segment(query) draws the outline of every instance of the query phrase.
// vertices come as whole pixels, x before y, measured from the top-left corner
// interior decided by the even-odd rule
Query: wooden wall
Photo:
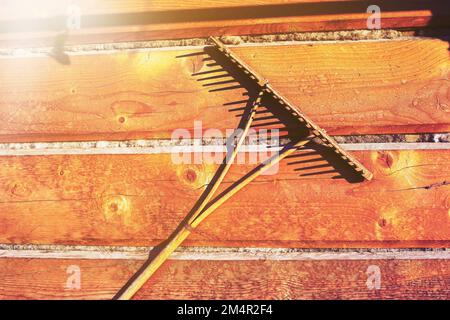
[[[191,209],[217,169],[217,163],[176,164],[168,141],[175,129],[187,129],[192,138],[213,128],[223,133],[236,127],[249,100],[249,87],[207,46],[165,48],[98,50],[87,48],[63,53],[64,60],[39,50],[26,50],[0,54],[0,299],[41,299],[50,298],[109,299],[141,265],[144,255],[134,256],[131,252],[142,245],[142,252],[164,240]],[[198,255],[181,254],[163,266],[135,298],[276,299],[387,299],[400,298],[449,299],[450,277],[448,250],[450,243],[450,145],[443,143],[414,143],[344,144],[374,175],[373,181],[351,182],[341,167],[318,150],[299,151],[281,163],[276,174],[262,176],[206,219],[184,244],[183,250],[194,250]],[[332,135],[408,134],[411,142],[420,134],[450,132],[449,43],[442,37],[412,37],[391,40],[246,44],[231,48],[246,62],[271,81],[272,85]],[[67,44],[197,37],[215,34],[254,34],[291,31],[344,30],[364,27],[367,13],[356,11],[365,1],[248,1],[243,9],[241,1],[217,1],[175,1],[118,1],[107,7],[104,1],[80,2],[89,27],[70,34]],[[54,23],[67,7],[64,1],[50,3],[45,12],[20,10],[27,2],[10,2],[0,13],[0,26],[12,22],[10,29],[0,32],[0,46],[45,45],[56,35],[55,30],[19,30],[25,20],[39,27]],[[416,27],[441,25],[446,13],[443,0],[404,2],[399,0],[385,14],[384,27]],[[278,128],[282,133],[295,134],[299,129],[268,102],[257,115],[254,130]],[[223,185],[229,186],[253,167],[254,152],[246,152],[246,163],[233,166]],[[107,16],[123,19],[138,16],[139,26],[121,25],[96,26],[92,19]],[[381,272],[381,289],[372,291],[367,285],[367,269],[375,264]],[[80,269],[81,287],[68,288],[70,265]],[[267,16],[274,6],[294,8],[291,15]],[[193,157],[201,155],[198,147],[185,147]],[[204,18],[209,12],[219,12],[216,18]],[[203,121],[201,130],[195,131],[195,121]],[[238,11],[243,19],[228,20]],[[251,17],[251,6],[259,8]],[[191,13],[181,20],[180,12]]]

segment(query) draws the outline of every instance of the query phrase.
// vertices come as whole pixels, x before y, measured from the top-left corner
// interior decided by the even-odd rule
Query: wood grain
[[[172,260],[167,262],[141,290],[135,299],[449,299],[450,262],[446,260],[397,260],[345,261],[176,261]],[[0,259],[0,299],[110,299],[121,286],[140,266],[140,261],[94,260]],[[370,290],[367,286],[367,270],[370,265],[379,266],[381,274],[381,290]],[[75,269],[70,265],[79,268],[81,277],[80,289],[71,289],[67,288],[69,278]]]
[[[286,5],[293,4],[310,3],[351,2],[348,0],[248,0],[244,3],[239,0],[185,0],[181,1],[175,0],[117,0],[113,1],[103,0],[62,0],[58,1],[52,0],[41,0],[39,6],[32,6],[33,0],[19,0],[4,3],[0,15],[0,20],[33,19],[66,14],[67,7],[73,4],[80,6],[85,14],[89,15],[96,14],[112,14],[136,12],[157,11],[165,11],[188,10],[204,8],[211,8],[215,9],[226,8],[237,8],[249,6]],[[402,0],[395,1],[401,4]],[[362,1],[352,1],[355,2],[364,2]]]
[[[367,11],[368,5],[367,1],[359,0],[354,1],[346,0],[331,1],[327,0],[269,1],[252,0],[243,2],[234,0],[220,1],[209,0],[195,1],[145,1],[141,0],[108,2],[103,0],[91,1],[42,1],[37,5],[28,1],[11,1],[2,6],[0,17],[0,46],[44,46],[53,45],[56,36],[66,29],[67,6],[73,3],[79,5],[81,12],[81,29],[72,31],[64,43],[68,44],[102,42],[108,42],[205,37],[212,35],[239,35],[334,30],[368,29],[367,21],[370,15]],[[381,7],[383,28],[412,28],[436,26],[448,26],[449,9],[444,0],[379,0],[369,3]]]
[[[354,152],[355,156],[375,174],[371,182],[353,183],[339,177],[349,178],[333,161],[335,168],[319,154],[312,152],[300,152],[282,162],[276,175],[261,176],[206,219],[186,241],[186,245],[317,247],[449,247],[450,234],[449,151],[372,151]],[[8,157],[0,157],[0,243],[70,244],[89,245],[155,245],[168,236],[188,213],[217,169],[216,164],[174,164],[171,154],[153,155],[95,155]],[[249,170],[254,165],[235,165],[223,185],[228,186]]]
[[[103,0],[41,0],[39,6],[29,5],[34,2],[31,0],[18,0],[4,3],[0,15],[0,20],[9,20],[47,18],[59,15],[65,15],[68,7],[73,4],[77,5],[83,10],[83,14],[89,15],[114,14],[153,11],[165,11],[188,10],[203,8],[212,8],[216,9],[225,7],[238,8],[247,5],[258,6],[303,3],[347,2],[350,0],[247,0],[244,5],[241,0],[185,0],[181,1],[175,0],[117,0],[113,1]]]
[[[0,63],[0,141],[54,141],[105,140],[151,138],[170,138],[173,130],[184,128],[192,132],[195,121],[201,121],[202,130],[214,128],[225,134],[225,129],[235,129],[248,99],[248,83],[237,81],[233,72],[224,65],[225,69],[200,48],[187,50],[147,50],[69,55],[70,65],[64,65],[47,56],[3,57]],[[245,61],[264,76],[283,94],[331,134],[376,134],[389,133],[446,132],[450,130],[449,87],[447,79],[450,70],[448,43],[435,39],[393,41],[261,46],[240,47],[232,49]],[[255,124],[257,128],[268,127],[270,123],[282,122],[278,127],[286,126],[284,119],[277,119],[270,110],[258,115]]]

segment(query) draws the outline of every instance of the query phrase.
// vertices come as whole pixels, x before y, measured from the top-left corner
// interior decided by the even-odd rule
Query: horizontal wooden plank
[[[341,2],[340,6],[346,3],[360,3],[364,1],[360,0],[353,1],[345,0],[248,0],[244,3],[239,0],[185,0],[181,1],[175,0],[116,0],[114,1],[102,0],[41,0],[39,6],[33,6],[32,0],[16,0],[18,1],[8,2],[3,5],[0,15],[0,20],[15,20],[45,18],[61,15],[66,15],[68,6],[77,5],[82,9],[83,14],[90,15],[113,14],[155,11],[170,11],[185,10],[208,9],[235,8],[240,8],[250,6],[258,7],[272,5],[286,5],[312,3],[320,3],[325,4]],[[396,0],[397,4],[402,4],[402,0]]]
[[[367,21],[370,15],[367,11],[369,4],[362,0],[340,0],[336,1],[322,0],[263,1],[255,0],[242,2],[233,0],[223,1],[206,0],[198,1],[117,1],[112,4],[105,0],[89,1],[79,1],[45,1],[37,5],[28,1],[7,2],[0,15],[0,46],[8,46],[53,45],[55,37],[66,29],[69,4],[78,5],[81,15],[81,29],[72,31],[64,42],[69,44],[81,43],[129,41],[202,37],[213,35],[238,35],[311,31],[368,29]],[[448,19],[450,12],[445,0],[374,0],[370,4],[379,6],[382,11],[382,28],[405,28],[433,26],[448,26]]]
[[[237,8],[250,5],[253,6],[263,6],[273,4],[280,5],[284,4],[307,3],[334,2],[338,1],[343,2],[348,2],[348,0],[247,0],[245,4],[238,0],[185,0],[181,1],[177,0],[117,0],[113,1],[103,0],[62,0],[58,1],[52,0],[41,0],[38,7],[30,0],[16,0],[18,1],[8,2],[3,5],[0,14],[0,20],[18,20],[44,18],[67,14],[67,8],[73,5],[79,6],[83,14],[90,15],[115,14],[139,12],[189,10],[204,8],[218,9],[226,7]]]
[[[169,138],[175,129],[186,128],[192,132],[196,121],[202,121],[200,130],[215,128],[225,134],[225,129],[235,129],[248,99],[249,84],[242,80],[209,49],[164,50],[154,49],[121,52],[73,53],[68,56],[70,64],[60,64],[49,56],[0,57],[0,141],[23,141],[102,140],[153,138]],[[283,94],[331,134],[365,134],[435,132],[450,132],[450,116],[446,94],[449,85],[447,79],[450,68],[447,42],[435,39],[393,41],[329,43],[294,45],[248,46],[234,48],[237,54],[264,76]],[[297,131],[295,124],[280,114],[276,104],[267,103],[267,109],[262,109],[255,122],[256,128],[271,127],[290,127],[291,131]]]
[[[375,174],[371,182],[357,183],[338,162],[324,152],[302,151],[281,163],[276,175],[261,176],[205,220],[187,240],[186,245],[319,247],[448,247],[450,243],[450,200],[448,178],[450,174],[448,163],[450,154],[447,150],[409,151],[368,151],[354,152],[355,156]],[[218,165],[205,163],[199,164],[175,164],[173,154],[153,155],[97,155],[0,157],[0,243],[40,244],[121,245],[155,245],[168,236],[187,214],[213,176]],[[229,186],[255,165],[235,165],[225,180],[225,186]],[[249,154],[247,160],[257,160],[254,154]]]
[[[135,297],[137,299],[448,299],[450,295],[450,260],[408,260],[334,261],[189,261],[171,260],[165,263]],[[0,299],[111,299],[116,292],[141,265],[141,261],[89,260],[0,259]],[[369,289],[367,282],[374,271],[380,271],[380,290]],[[376,283],[370,278],[369,282],[372,286]],[[80,274],[80,282],[76,276]]]

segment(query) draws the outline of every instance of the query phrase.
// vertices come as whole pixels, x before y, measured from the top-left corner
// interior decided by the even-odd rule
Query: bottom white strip
[[[180,247],[169,259],[182,260],[289,260],[293,261],[308,260],[372,260],[376,259],[409,260],[450,259],[450,249],[334,249],[303,249],[281,248],[235,248],[213,247]],[[92,259],[145,260],[153,247],[113,247],[49,245],[18,245],[0,244],[0,258],[60,259]]]

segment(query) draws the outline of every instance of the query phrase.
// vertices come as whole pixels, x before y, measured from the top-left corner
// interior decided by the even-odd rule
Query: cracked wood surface
[[[450,264],[448,260],[401,260],[315,261],[194,261],[172,260],[164,264],[143,288],[136,295],[135,299],[445,299],[449,299]],[[0,299],[110,299],[123,284],[141,265],[142,261],[54,259],[0,259]],[[367,285],[371,270],[368,266],[378,266],[382,280],[380,290],[370,290]],[[79,282],[73,277],[78,270],[81,277]]]
[[[448,247],[450,243],[450,217],[449,168],[449,152],[436,150],[420,151],[358,151],[353,154],[375,174],[371,182],[351,183],[338,177],[346,176],[320,155],[311,151],[298,152],[281,163],[277,174],[262,176],[207,218],[186,241],[186,245],[301,247]],[[0,157],[0,243],[9,243],[109,245],[155,245],[168,236],[187,214],[218,167],[213,164],[173,164],[173,154],[151,155],[93,155]],[[225,187],[235,181],[254,166],[250,165],[235,165],[225,180]],[[247,159],[255,159],[255,155],[249,154]]]
[[[146,1],[142,0],[109,2],[101,0],[55,1],[40,1],[38,10],[29,10],[36,5],[26,1],[12,1],[2,5],[0,16],[0,46],[47,46],[79,43],[110,42],[207,37],[213,35],[240,35],[333,30],[367,29],[371,13],[367,13],[368,3],[362,0],[351,1],[347,0],[278,0],[274,1],[262,0],[239,1],[233,0],[217,1],[213,0],[191,1],[160,0]],[[369,3],[380,6],[382,13],[382,28],[412,28],[438,26],[448,26],[449,8],[445,0],[377,0]],[[69,4],[77,4],[81,12],[81,29],[71,31],[69,36],[58,43],[58,35],[65,30]]]
[[[62,141],[169,138],[175,129],[185,128],[192,131],[195,121],[202,121],[203,130],[214,128],[223,131],[236,127],[248,99],[246,85],[237,81],[200,48],[173,50],[152,49],[132,51],[69,54],[70,65],[64,65],[45,55],[0,58],[0,141]],[[450,112],[447,92],[449,88],[448,76],[450,68],[447,42],[435,39],[363,42],[323,43],[237,47],[233,49],[244,61],[271,81],[272,85],[317,123],[332,134],[363,134],[445,132],[450,130]],[[255,121],[256,128],[271,127],[283,128],[287,124],[263,108]]]

